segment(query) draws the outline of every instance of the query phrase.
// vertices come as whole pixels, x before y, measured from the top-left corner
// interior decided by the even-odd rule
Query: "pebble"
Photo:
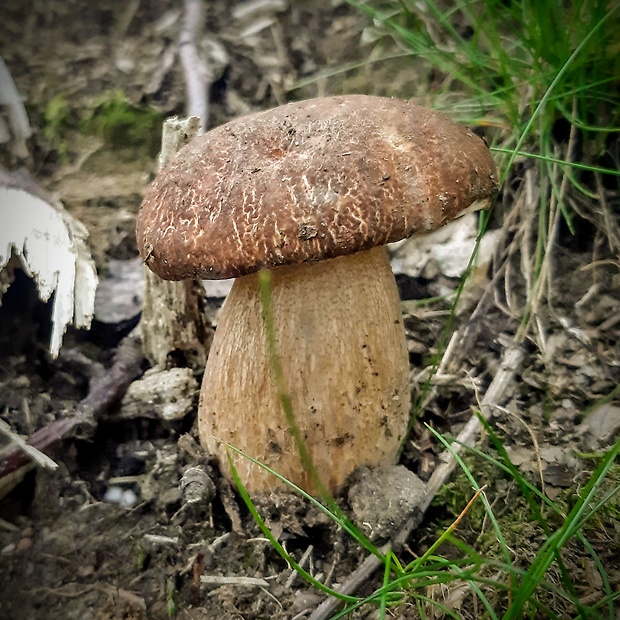
[[[103,501],[115,504],[125,508],[131,508],[137,504],[138,500],[137,494],[132,489],[124,489],[118,486],[110,486],[104,494]]]
[[[31,538],[27,537],[22,537],[17,543],[15,547],[16,552],[21,552],[26,550],[30,548],[32,546],[33,542]]]

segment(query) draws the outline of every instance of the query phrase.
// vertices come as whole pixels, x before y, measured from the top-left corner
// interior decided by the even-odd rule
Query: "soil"
[[[236,492],[220,476],[215,462],[197,445],[196,393],[190,389],[188,413],[173,421],[110,399],[88,428],[75,428],[45,450],[59,466],[55,471],[29,466],[2,478],[0,508],[0,617],[8,619],[248,619],[308,617],[324,597],[288,566],[264,535]],[[183,4],[169,0],[24,2],[7,0],[1,9],[0,43],[3,57],[25,101],[34,133],[27,165],[34,179],[89,228],[90,245],[102,281],[122,263],[138,281],[130,286],[130,303],[122,304],[128,293],[112,286],[101,304],[121,308],[119,318],[95,321],[90,332],[68,331],[60,357],[52,361],[43,345],[49,326],[49,305],[37,301],[33,282],[19,272],[0,306],[0,417],[23,437],[73,414],[113,364],[119,345],[139,321],[139,271],[133,225],[143,191],[155,172],[161,120],[184,111],[183,71],[174,54]],[[584,221],[576,237],[563,231],[555,253],[552,302],[537,311],[537,329],[544,334],[544,350],[535,337],[524,345],[525,360],[491,419],[515,464],[552,499],[569,507],[620,428],[620,279],[616,257],[592,225]],[[417,67],[400,62],[363,65],[372,50],[359,42],[367,19],[346,4],[316,0],[302,3],[270,2],[266,11],[239,18],[226,0],[207,2],[207,41],[223,61],[210,93],[210,127],[242,113],[316,95],[361,92],[425,99],[429,86]],[[433,380],[434,390],[415,423],[400,462],[425,481],[437,466],[442,448],[424,424],[456,436],[500,367],[502,351],[520,325],[512,310],[523,297],[523,283],[516,276],[509,290],[492,284],[493,266],[481,267],[466,289],[452,328],[468,331],[466,343]],[[330,585],[342,583],[361,563],[368,553],[312,504],[294,495],[282,493],[259,501],[258,510],[286,551],[318,579]],[[409,345],[414,399],[423,396],[429,366],[439,350],[451,303],[440,296],[456,288],[459,280],[428,270],[421,275],[398,275]],[[480,479],[498,516],[511,524],[523,567],[534,557],[541,534],[530,523],[511,478],[478,462]],[[439,529],[459,514],[473,493],[467,482],[459,477],[446,486],[402,551],[403,563],[427,549]],[[589,528],[589,539],[605,567],[613,588],[620,588],[620,528],[617,498]],[[603,587],[591,560],[576,544],[567,548],[566,563],[582,597],[602,596]],[[487,545],[488,527],[475,511],[459,526],[465,539]],[[181,481],[191,467],[205,486],[195,502]],[[137,114],[109,129],[106,114],[148,107],[153,116]],[[393,608],[394,617],[418,618],[410,601]],[[223,292],[208,299],[209,316],[214,320]],[[458,608],[464,618],[476,615],[466,595]],[[147,129],[130,140],[126,126],[139,121]],[[7,147],[1,159],[8,168],[21,164]],[[368,605],[355,612],[358,618],[373,618],[377,608]],[[382,582],[378,574],[360,589],[367,595]],[[493,289],[479,313],[469,318],[484,292]],[[361,68],[339,71],[334,69],[360,62]],[[406,301],[438,297],[428,305]],[[346,490],[338,500],[350,511]],[[560,618],[566,611],[560,602],[555,611]],[[142,360],[135,378],[148,367]],[[198,386],[201,369],[192,371]]]

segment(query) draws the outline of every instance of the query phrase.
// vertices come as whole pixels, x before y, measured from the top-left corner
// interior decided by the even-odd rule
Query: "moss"
[[[156,152],[159,142],[160,128],[163,120],[161,114],[150,107],[137,107],[129,102],[122,91],[106,91],[94,100],[92,109],[87,113],[83,115],[80,127],[81,133],[98,135],[105,143],[114,148],[123,147],[145,148],[152,152]]]
[[[93,99],[89,107],[74,108],[65,96],[58,96],[48,101],[42,106],[31,106],[28,112],[33,123],[39,126],[44,148],[49,151],[55,151],[61,160],[65,159],[74,141],[75,132],[88,136],[95,136],[102,140],[108,149],[118,149],[145,150],[152,158],[158,151],[163,118],[161,114],[149,106],[136,106],[129,102],[122,91],[114,90],[105,92]]]
[[[61,161],[66,159],[68,149],[67,135],[71,129],[75,129],[74,115],[65,97],[60,95],[50,100],[44,105],[42,110],[29,109],[28,114],[31,119],[40,126],[41,134],[42,138],[47,149],[56,151]]]
[[[66,99],[64,96],[56,96],[45,105],[42,116],[43,120],[42,133],[45,138],[51,140],[58,136],[63,134],[71,125],[71,111]]]
[[[434,499],[433,505],[441,508],[447,512],[446,521],[441,524],[447,527],[463,510],[475,492],[469,480],[463,471],[459,470],[448,483],[443,486]],[[500,474],[485,460],[477,456],[467,455],[463,460],[469,471],[473,473],[478,483],[491,485]],[[477,501],[471,506],[467,516],[467,525],[475,531],[481,531],[485,514],[484,506],[481,501]]]

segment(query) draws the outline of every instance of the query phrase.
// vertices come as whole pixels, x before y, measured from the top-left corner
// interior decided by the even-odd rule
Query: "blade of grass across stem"
[[[259,272],[259,294],[262,311],[263,324],[266,334],[268,354],[272,378],[288,425],[291,432],[303,466],[310,476],[312,482],[322,498],[335,513],[339,510],[333,497],[323,483],[311,457],[304,439],[295,418],[290,397],[287,390],[282,365],[277,350],[275,331],[275,320],[273,315],[271,290],[272,286],[272,273],[268,270],[264,269]]]
[[[278,352],[275,331],[275,319],[273,315],[271,285],[271,272],[263,269],[259,274],[259,293],[262,310],[263,323],[266,332],[268,353],[273,380],[284,412],[303,466],[309,474],[322,500],[328,508],[325,512],[359,543],[383,562],[385,557],[354,525],[338,505],[329,491],[324,485],[314,464],[302,434],[296,421],[290,397],[287,391],[284,373]],[[255,463],[274,474],[281,480],[318,506],[324,509],[323,504],[272,470],[255,460],[251,459]]]

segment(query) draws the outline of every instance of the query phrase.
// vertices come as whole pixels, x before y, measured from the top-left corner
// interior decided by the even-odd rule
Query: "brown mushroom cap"
[[[361,95],[309,99],[239,118],[198,137],[184,147],[148,188],[137,221],[138,248],[147,265],[163,279],[178,280],[191,277],[214,279],[244,276],[260,269],[345,255],[439,228],[469,207],[486,205],[497,190],[497,173],[491,154],[481,138],[441,114],[401,100]]]

